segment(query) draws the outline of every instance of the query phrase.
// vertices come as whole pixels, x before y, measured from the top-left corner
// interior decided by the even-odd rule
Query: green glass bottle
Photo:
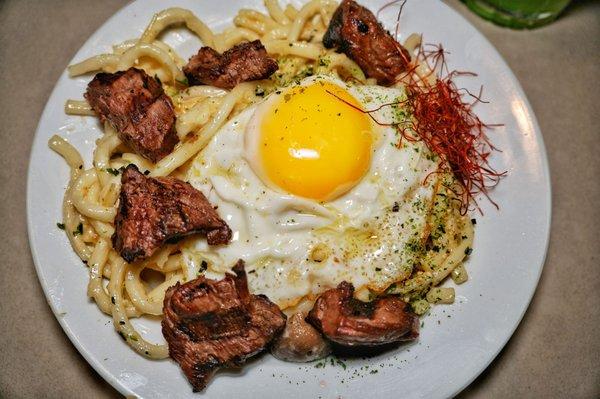
[[[555,20],[571,1],[569,0],[465,0],[468,7],[480,16],[500,25],[518,29],[539,27]]]

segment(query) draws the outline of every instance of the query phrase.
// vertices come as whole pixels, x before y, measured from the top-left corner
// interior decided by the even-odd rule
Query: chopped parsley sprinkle
[[[56,223],[57,227],[62,230],[65,230],[65,224],[63,223]]]
[[[469,247],[468,246],[465,250],[465,255],[470,255],[473,251],[473,249]]]
[[[72,232],[73,236],[82,235],[83,233],[83,226],[81,222],[80,222],[75,230]]]
[[[105,171],[108,173],[113,174],[111,175],[115,176],[119,175],[120,171],[119,169],[110,168],[106,168]]]
[[[208,264],[205,260],[202,260],[198,274],[202,273],[207,270]]]
[[[328,67],[330,63],[330,61],[329,59],[321,58],[319,60],[319,66],[326,67]]]

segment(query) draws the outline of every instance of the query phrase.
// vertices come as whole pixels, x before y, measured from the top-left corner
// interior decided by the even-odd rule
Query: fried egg
[[[309,303],[322,292],[344,281],[354,283],[359,297],[382,292],[392,284],[407,279],[414,268],[427,227],[427,219],[434,193],[438,160],[421,142],[400,141],[399,132],[390,124],[405,122],[408,117],[399,102],[406,96],[402,89],[348,84],[330,76],[312,76],[295,85],[276,91],[259,103],[248,107],[225,124],[195,159],[188,171],[187,180],[206,195],[233,231],[233,239],[229,245],[210,247],[202,237],[189,239],[183,248],[188,280],[203,272],[208,278],[222,278],[239,259],[245,260],[250,290],[257,294],[264,294],[283,309],[293,309],[302,303]],[[377,110],[367,115],[366,110]]]
[[[373,131],[370,118],[352,107],[361,107],[360,103],[348,92],[338,85],[328,81],[319,80],[311,84],[301,85],[288,89],[285,93],[275,94],[257,108],[249,122],[245,136],[245,150],[249,163],[262,181],[274,190],[320,201],[330,201],[338,197],[356,185],[369,169],[373,143]]]

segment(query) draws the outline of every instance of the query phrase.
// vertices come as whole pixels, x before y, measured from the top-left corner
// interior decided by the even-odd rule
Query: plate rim
[[[548,207],[545,220],[546,224],[544,227],[546,231],[544,250],[538,272],[535,278],[535,284],[514,326],[506,330],[508,333],[502,340],[501,344],[496,351],[489,359],[484,366],[459,388],[452,393],[451,397],[454,397],[471,385],[492,363],[498,356],[506,346],[521,324],[537,291],[540,283],[540,279],[548,258],[548,250],[550,246],[550,233],[552,230],[552,183],[550,165],[543,134],[532,106],[521,83],[504,57],[487,37],[463,15],[443,1],[439,3],[448,9],[453,13],[465,24],[469,25],[479,33],[485,44],[487,44],[501,61],[511,79],[514,83],[518,93],[525,104],[526,108],[530,111],[530,116],[536,139],[540,143],[539,150],[540,158],[545,177],[545,183],[548,187],[546,194],[546,200],[548,203]]]
[[[520,82],[502,55],[481,31],[459,12],[444,2],[439,0],[438,5],[444,7],[464,24],[469,26],[477,32],[482,40],[495,54],[501,62],[504,69],[513,83],[517,93],[529,112],[529,116],[536,138],[540,145],[538,151],[544,176],[544,184],[548,189],[545,194],[545,199],[548,205],[543,227],[545,230],[544,247],[534,285],[518,316],[514,325],[503,330],[504,334],[497,349],[479,370],[461,384],[457,384],[450,397],[455,396],[473,383],[490,365],[505,347],[521,323],[539,286],[539,282],[546,263],[549,248],[552,223],[552,211],[553,207],[551,174],[545,141],[535,113],[527,96]],[[28,242],[38,281],[44,293],[45,298],[55,318],[71,342],[89,365],[108,383],[116,390],[123,395],[132,395],[137,398],[139,396],[124,384],[103,365],[92,352],[85,349],[52,300],[48,284],[43,277],[41,257],[36,247],[33,231],[35,227],[31,209],[34,205],[31,193],[33,189],[32,174],[33,159],[36,147],[42,144],[37,138],[42,128],[42,121],[48,116],[50,100],[56,95],[59,81],[67,74],[66,65],[46,101],[44,108],[39,118],[33,138],[28,161],[26,191],[26,210]],[[133,0],[121,7],[102,23],[75,52],[67,65],[72,64],[80,51],[90,45],[102,29],[111,21],[117,18],[127,9],[135,4],[143,2],[140,0]]]
[[[450,397],[454,397],[472,384],[492,363],[506,346],[520,325],[539,287],[540,278],[545,267],[550,243],[550,237],[552,225],[552,211],[553,210],[551,172],[546,147],[543,134],[532,106],[519,80],[516,76],[504,57],[482,32],[464,16],[445,2],[441,1],[440,4],[454,14],[465,24],[470,26],[479,33],[484,43],[492,49],[501,61],[503,66],[514,83],[520,97],[529,111],[532,124],[537,138],[541,144],[539,152],[543,170],[545,173],[545,183],[548,188],[545,199],[548,204],[545,227],[546,233],[544,239],[545,243],[540,266],[535,280],[535,284],[514,325],[510,328],[506,330],[508,333],[502,340],[501,344],[496,351],[489,359],[484,366],[459,388],[454,391]]]

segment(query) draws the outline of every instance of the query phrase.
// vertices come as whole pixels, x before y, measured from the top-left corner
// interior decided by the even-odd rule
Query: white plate
[[[471,280],[456,288],[457,300],[454,305],[438,306],[426,317],[419,341],[373,358],[349,360],[345,370],[341,365],[316,368],[314,364],[298,365],[281,362],[267,355],[253,361],[241,370],[219,373],[206,390],[208,396],[216,398],[248,397],[281,398],[321,397],[326,398],[382,397],[437,398],[452,396],[468,385],[492,360],[506,343],[521,319],[535,290],[542,269],[549,236],[551,203],[549,172],[541,133],[525,95],[511,71],[489,42],[458,14],[437,0],[409,1],[402,17],[401,33],[404,38],[411,32],[422,32],[426,42],[443,44],[450,53],[448,60],[452,68],[477,72],[479,77],[461,79],[459,84],[476,92],[483,83],[485,96],[492,103],[476,107],[483,121],[505,124],[491,133],[492,140],[503,152],[494,154],[493,163],[500,170],[508,170],[508,175],[493,192],[493,198],[502,206],[499,212],[483,200],[484,217],[477,216],[475,247],[467,266]],[[81,150],[89,165],[94,141],[101,134],[96,118],[71,117],[63,113],[64,100],[81,98],[90,77],[69,79],[65,72],[58,81],[41,118],[34,141],[29,169],[27,206],[30,243],[38,275],[52,310],[72,342],[91,365],[111,384],[122,393],[148,398],[163,397],[196,397],[175,362],[146,360],[129,349],[114,331],[111,321],[86,297],[87,269],[72,251],[64,234],[55,225],[61,220],[61,200],[68,177],[68,168],[61,158],[47,148],[47,139],[58,132]],[[188,8],[218,31],[229,25],[239,7],[263,9],[261,0],[241,0],[222,2],[191,0],[166,1],[148,0],[133,2],[113,16],[91,37],[74,58],[73,62],[110,50],[111,45],[140,35],[154,13],[172,5]],[[199,42],[183,29],[166,33],[165,39],[186,57],[198,50]],[[162,340],[156,322],[140,322],[139,326],[157,340]],[[387,28],[393,28],[396,12],[391,9],[381,16]],[[369,2],[370,9],[376,10],[387,0]]]

